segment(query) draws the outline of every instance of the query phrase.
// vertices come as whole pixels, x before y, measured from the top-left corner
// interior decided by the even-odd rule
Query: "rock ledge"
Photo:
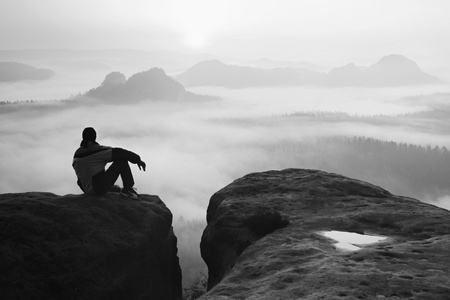
[[[142,201],[137,201],[112,193],[99,197],[80,195],[59,196],[49,193],[33,192],[31,193],[9,194],[0,194],[0,270],[0,290],[4,299],[181,299],[181,272],[178,261],[176,239],[172,229],[172,213],[157,196],[142,195]]]

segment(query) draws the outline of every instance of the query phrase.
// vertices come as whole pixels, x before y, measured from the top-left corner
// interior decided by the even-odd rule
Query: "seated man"
[[[85,194],[92,195],[102,195],[107,193],[113,186],[120,174],[124,186],[121,190],[121,194],[130,197],[134,199],[138,199],[138,195],[133,187],[134,182],[130,167],[128,162],[136,164],[145,171],[146,165],[140,158],[140,156],[130,151],[124,149],[108,147],[99,145],[96,141],[96,132],[93,127],[88,127],[83,130],[82,137],[83,139],[79,147],[75,152],[72,165],[78,178],[78,184]],[[105,172],[105,167],[108,162],[113,162],[109,168]]]

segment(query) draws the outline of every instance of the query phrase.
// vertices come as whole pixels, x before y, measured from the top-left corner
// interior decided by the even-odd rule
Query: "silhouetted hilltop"
[[[102,87],[107,88],[125,84],[127,80],[124,74],[120,72],[110,72],[105,78],[101,85]]]
[[[322,73],[305,69],[295,68],[283,68],[261,69],[245,66],[229,65],[216,60],[204,61],[197,64],[176,77],[180,82],[187,86],[220,86],[230,88],[237,88],[271,86],[292,86],[307,85],[330,86],[394,86],[428,84],[440,83],[439,79],[422,71],[416,63],[400,55],[389,55],[384,57],[376,63],[368,67],[361,67],[351,63],[347,65],[333,69],[328,73]],[[267,60],[261,63],[267,63]]]
[[[173,101],[202,99],[213,98],[194,94],[185,90],[184,86],[165,73],[165,71],[159,68],[152,68],[152,69],[132,75],[128,80],[121,72],[113,72],[107,75],[100,86],[89,91],[84,95],[86,96],[114,103],[121,102],[125,103],[134,102],[145,100],[168,100]]]
[[[152,68],[152,69],[132,75],[127,81],[125,76],[119,72],[115,72],[108,74],[102,84],[98,87],[93,89],[86,93],[86,96],[93,97],[99,99],[115,101],[113,100],[136,101],[148,99],[157,100],[180,100],[186,92],[183,86],[170,77],[160,68]]]
[[[450,211],[411,198],[394,195],[382,188],[363,181],[317,170],[287,169],[283,170],[248,174],[218,191],[211,197],[207,212],[207,226],[202,236],[201,253],[208,266],[208,292],[199,299],[407,299],[448,299],[450,282],[450,257],[447,252],[450,245]],[[340,241],[324,236],[331,231],[336,232],[359,234],[358,238],[348,241],[346,250],[342,250]],[[360,239],[369,236],[379,236],[383,241],[366,244]]]
[[[331,70],[327,76],[326,81],[326,85],[337,86],[391,86],[414,85],[440,83],[439,79],[422,71],[418,65],[413,61],[401,55],[388,55],[379,60],[378,62],[368,67],[359,67],[353,64],[351,64]]]
[[[51,69],[39,69],[29,65],[15,62],[0,62],[0,82],[9,82],[27,80],[44,80],[50,78],[54,73]]]

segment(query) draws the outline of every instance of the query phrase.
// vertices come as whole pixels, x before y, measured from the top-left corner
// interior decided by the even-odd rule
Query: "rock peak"
[[[398,64],[408,65],[412,65],[417,66],[417,64],[413,61],[409,59],[402,55],[396,54],[389,54],[391,55],[387,55],[381,58],[376,64],[382,65],[386,64],[388,65],[395,64],[400,65]]]
[[[257,299],[342,299],[346,298],[365,299],[377,298],[446,299],[450,292],[450,257],[447,252],[450,245],[450,211],[414,199],[393,195],[382,188],[363,181],[317,170],[287,169],[288,170],[253,173],[236,180],[213,195],[208,208],[208,224],[202,236],[201,251],[209,270],[209,291],[202,299],[221,299],[226,296],[232,299],[243,299],[251,297]],[[248,222],[260,208],[264,208],[289,219],[289,224],[263,236],[255,234]],[[345,251],[336,246],[336,240],[323,234],[331,231],[381,237],[378,241],[371,243],[349,242],[358,246],[354,250]],[[267,226],[270,220],[259,218],[260,226]]]
[[[172,214],[158,196],[141,195],[142,201],[137,201],[121,196],[117,193],[110,193],[100,197],[81,195],[71,195],[59,196],[49,193],[29,193],[7,194],[0,195],[0,251],[2,259],[0,281],[2,296],[6,299],[156,299],[177,300],[181,298],[181,273],[177,253],[177,240],[172,229]]]

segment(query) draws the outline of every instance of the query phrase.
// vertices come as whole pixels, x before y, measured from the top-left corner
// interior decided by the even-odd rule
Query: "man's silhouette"
[[[82,137],[82,141],[79,148],[75,152],[72,165],[78,178],[78,184],[85,194],[94,195],[102,195],[108,192],[113,187],[120,174],[124,186],[121,190],[121,194],[137,199],[138,195],[133,187],[134,182],[131,170],[128,162],[136,164],[145,171],[146,165],[141,159],[139,155],[125,149],[108,147],[99,145],[96,141],[96,132],[93,127],[88,127],[83,130]],[[112,162],[111,166],[105,171],[105,167],[108,162]]]

